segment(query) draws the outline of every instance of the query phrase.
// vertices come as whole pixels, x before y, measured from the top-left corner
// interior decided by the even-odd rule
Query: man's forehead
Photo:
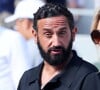
[[[53,26],[66,25],[67,22],[68,24],[67,19],[65,16],[57,16],[55,17],[51,17],[42,19],[38,21],[38,25],[41,24],[42,25],[49,26]]]

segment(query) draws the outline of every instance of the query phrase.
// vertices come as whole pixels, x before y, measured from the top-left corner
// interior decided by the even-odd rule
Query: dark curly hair
[[[59,16],[63,15],[68,19],[68,23],[71,30],[74,28],[74,19],[72,13],[65,7],[61,5],[48,3],[49,4],[47,4],[40,8],[39,9],[34,15],[33,24],[33,28],[36,30],[38,30],[37,25],[37,21],[40,19],[51,17]]]

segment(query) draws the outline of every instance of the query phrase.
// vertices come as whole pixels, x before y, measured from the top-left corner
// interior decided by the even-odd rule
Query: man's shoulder
[[[97,72],[98,70],[94,64],[93,66],[93,64],[82,59],[81,60],[82,64],[80,68],[86,71],[93,72]]]
[[[88,62],[87,61],[83,59],[78,56],[77,57],[77,53],[74,53],[74,57],[72,61],[73,63],[74,64],[79,67],[79,70],[87,72],[97,72],[98,70],[92,63]]]
[[[79,67],[79,71],[85,73],[89,73],[98,72],[98,70],[96,66],[91,63],[86,61],[82,59],[80,59],[79,62],[81,62],[80,66]]]
[[[78,86],[79,87],[83,84],[84,84],[85,81],[90,80],[87,78],[92,78],[97,76],[94,74],[98,72],[98,69],[92,64],[84,60],[76,55],[75,55],[72,61],[71,60],[71,64],[69,70],[69,77],[70,77],[72,82],[73,82],[72,88]],[[70,76],[72,73],[73,76],[72,77]],[[87,89],[90,90],[92,89]]]
[[[37,71],[39,71],[40,65],[37,66],[26,71],[25,73],[30,74],[30,73],[35,74],[36,74]]]

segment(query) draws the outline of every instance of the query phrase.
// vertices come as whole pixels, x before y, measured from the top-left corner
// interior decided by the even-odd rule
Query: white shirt
[[[27,48],[27,44],[23,37],[17,32],[9,30],[5,30],[5,28],[0,27],[0,90],[16,90],[17,88],[17,86],[21,77],[25,70],[27,70],[31,68],[32,68],[32,63],[30,63],[31,59],[29,58],[29,54]]]

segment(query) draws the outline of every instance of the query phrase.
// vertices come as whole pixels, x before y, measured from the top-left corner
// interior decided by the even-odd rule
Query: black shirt
[[[98,75],[97,68],[91,64],[83,60],[79,57],[77,55],[74,51],[73,53],[73,57],[70,62],[66,67],[60,74],[55,76],[53,79],[48,82],[42,90],[100,90],[100,81]],[[42,69],[43,65],[42,63],[41,65],[26,72],[24,74],[19,84],[18,90],[41,90],[40,79]]]

